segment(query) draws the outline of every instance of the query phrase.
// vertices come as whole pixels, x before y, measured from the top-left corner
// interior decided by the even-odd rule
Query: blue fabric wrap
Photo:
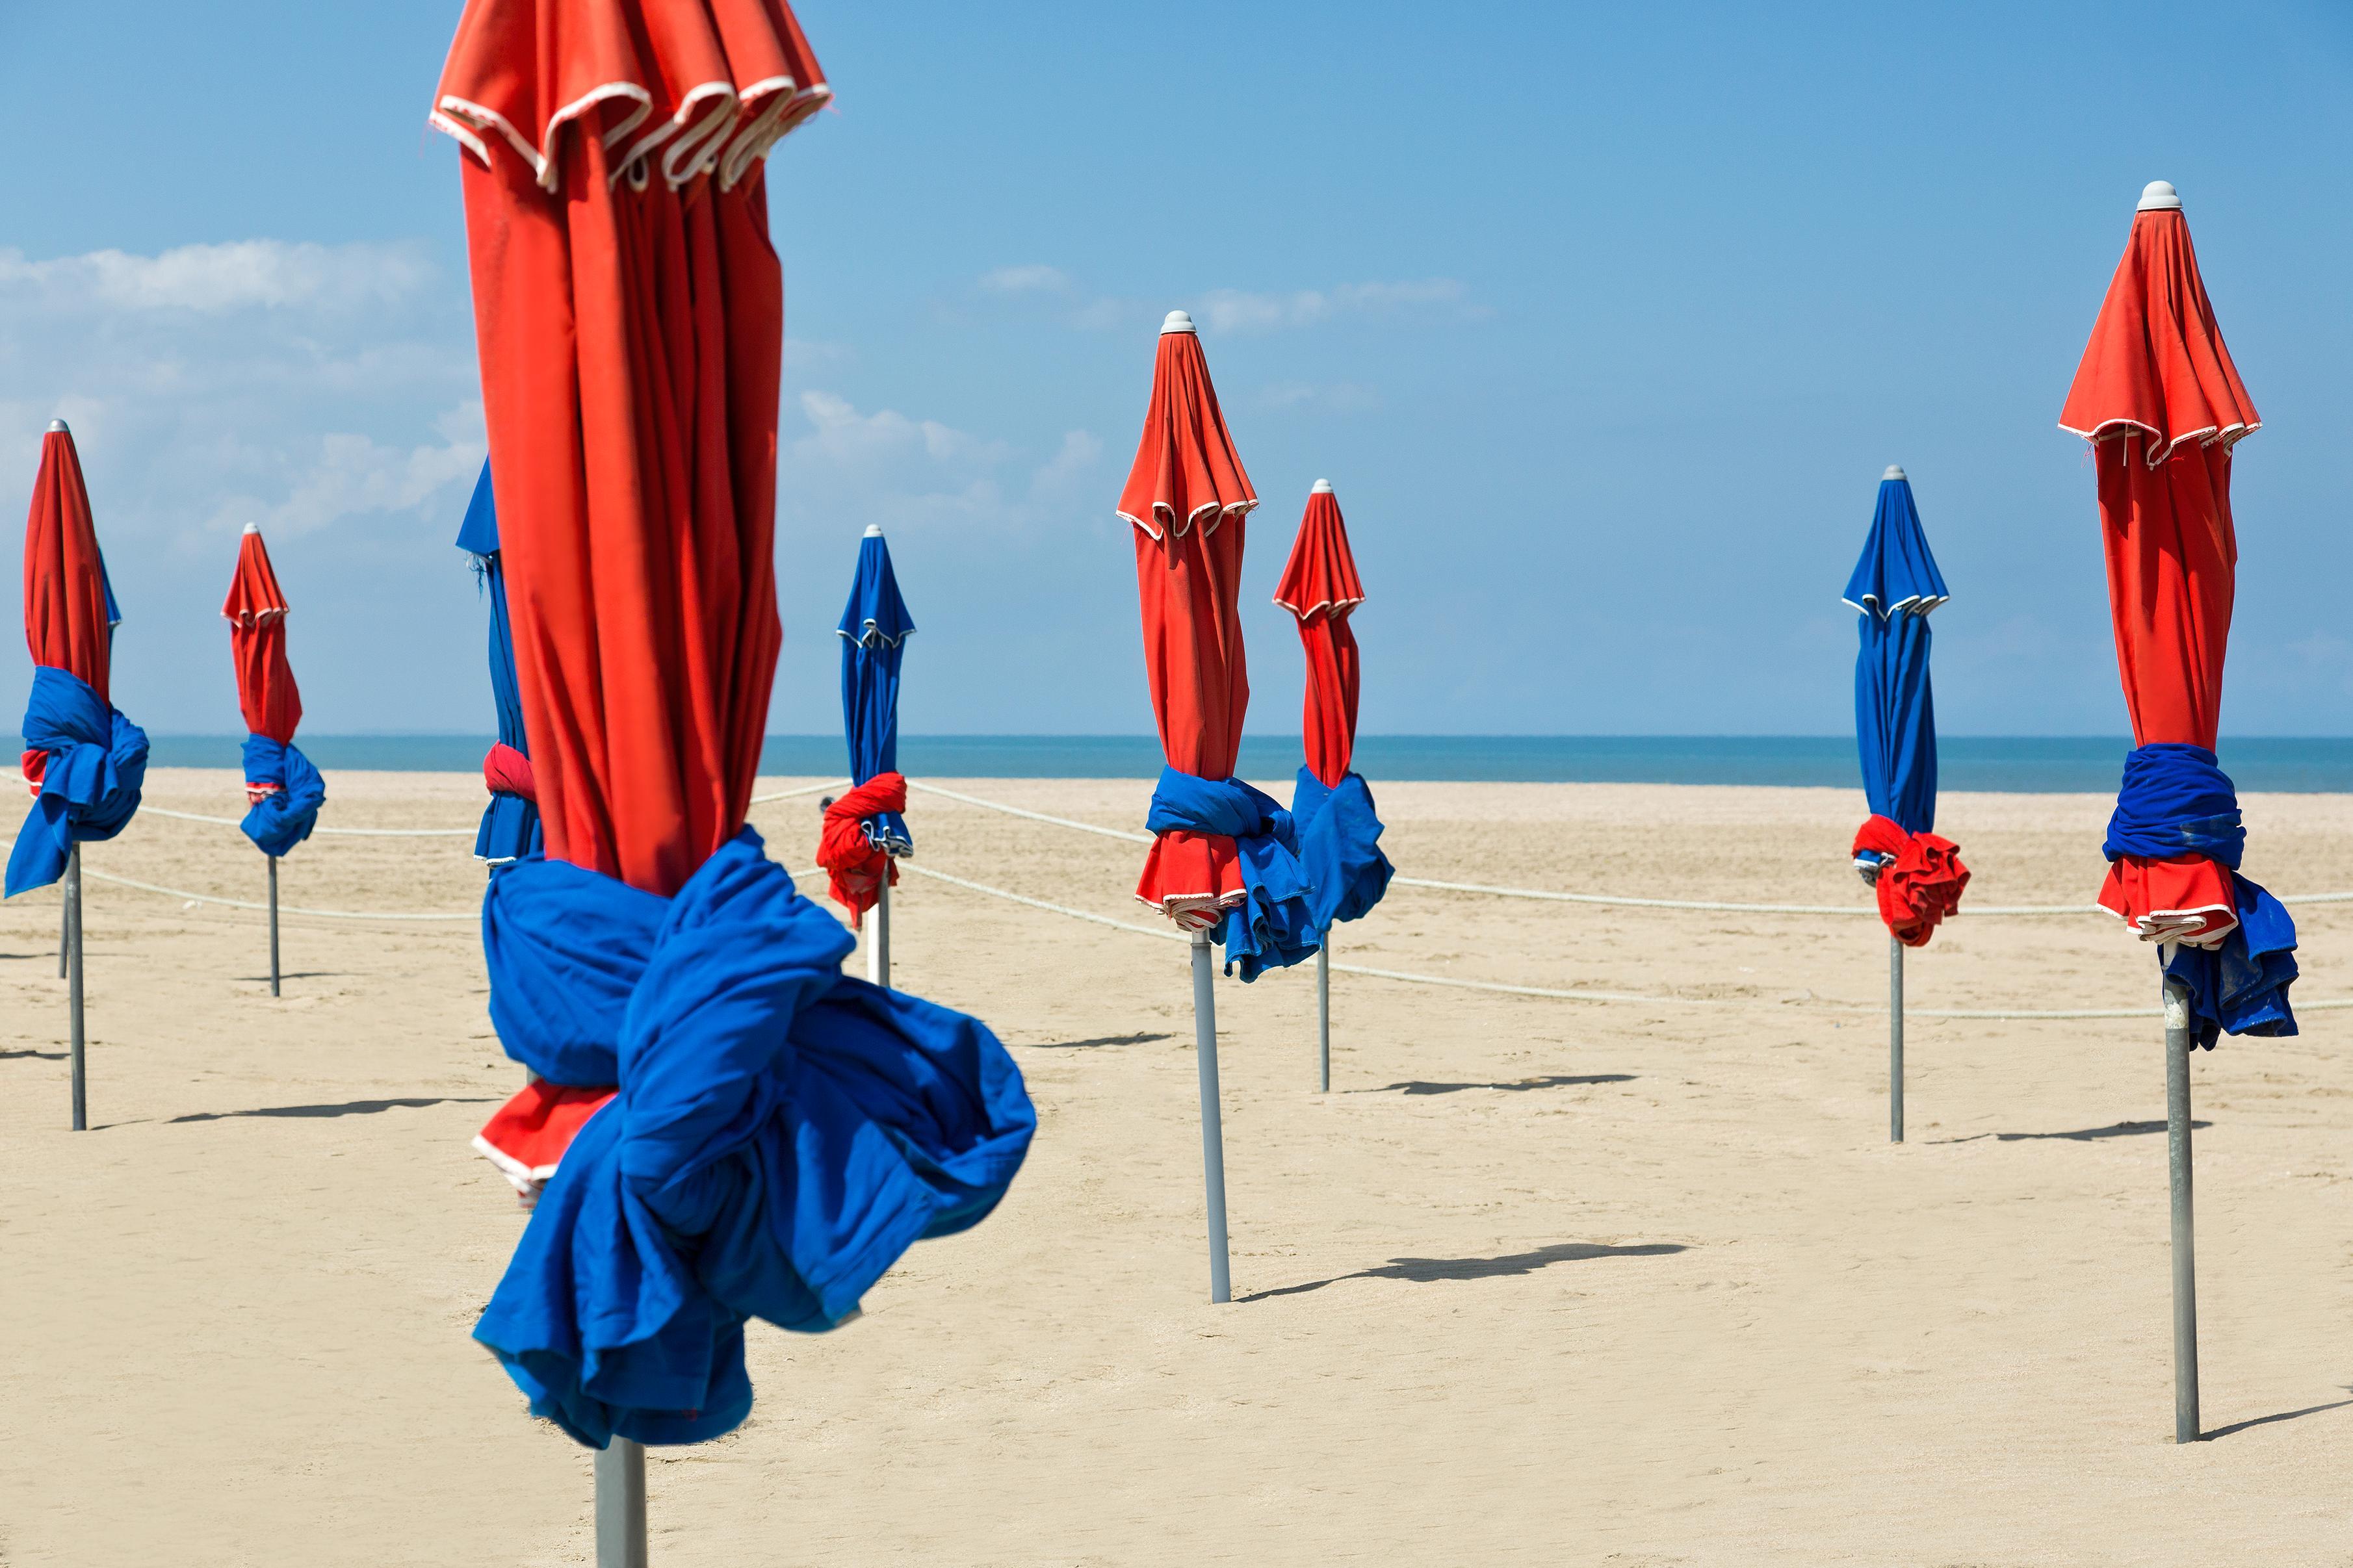
[[[280,788],[252,805],[240,824],[243,832],[266,855],[281,858],[311,836],[326,795],[322,776],[296,747],[259,734],[249,734],[243,746],[243,776],[251,783],[277,783]]]
[[[2187,743],[2156,742],[2135,748],[2127,756],[2116,803],[2102,848],[2110,860],[2127,854],[2161,859],[2196,853],[2232,869],[2239,923],[2215,950],[2179,947],[2164,971],[2189,986],[2197,1043],[2211,1049],[2220,1033],[2278,1037],[2298,1034],[2287,993],[2297,973],[2295,929],[2288,910],[2263,887],[2238,873],[2247,839],[2233,784],[2211,751]]]
[[[139,806],[149,750],[146,733],[103,700],[91,687],[64,669],[37,666],[21,731],[26,750],[49,752],[41,790],[10,854],[5,875],[5,897],[56,883],[63,874],[73,845],[111,839],[128,825]]]
[[[1309,906],[1314,930],[1327,933],[1335,922],[1360,919],[1379,902],[1393,874],[1393,867],[1377,846],[1383,830],[1369,787],[1359,773],[1348,773],[1336,789],[1327,788],[1309,767],[1302,767],[1297,777],[1292,811],[1303,868],[1310,883]]]
[[[871,533],[862,540],[852,586],[838,631],[842,638],[841,687],[846,738],[853,783],[862,785],[880,773],[897,771],[898,707],[904,638],[916,629],[900,592],[885,539]],[[901,812],[881,812],[861,821],[869,844],[893,855],[913,854],[912,837]]]
[[[1244,901],[1227,911],[1218,937],[1226,952],[1226,971],[1250,983],[1268,969],[1291,966],[1315,953],[1318,929],[1308,901],[1313,889],[1300,858],[1300,847],[1293,820],[1273,799],[1237,778],[1213,782],[1165,766],[1153,795],[1146,827],[1155,834],[1179,830],[1235,839],[1246,891]]]
[[[511,1054],[559,1083],[621,1086],[566,1150],[475,1331],[542,1415],[592,1447],[620,1436],[649,1443],[690,1443],[723,1435],[745,1418],[754,1397],[744,1363],[744,1324],[755,1316],[791,1330],[818,1332],[838,1325],[912,1242],[973,1226],[1000,1200],[1020,1165],[1037,1122],[1017,1066],[978,1021],[839,973],[853,941],[837,921],[806,900],[747,827],[667,900],[556,860],[527,859],[494,872],[483,915],[494,1021]]]
[[[1856,733],[1862,777],[1869,810],[1914,834],[1933,830],[1937,794],[1937,752],[1930,672],[1931,641],[1928,613],[1950,597],[1928,547],[1907,479],[1882,480],[1873,523],[1843,596],[1861,612],[1855,679]]]
[[[491,467],[486,460],[455,543],[474,558],[489,604],[488,661],[500,742],[528,757],[502,566]],[[493,792],[480,824],[474,853],[479,859],[501,863],[542,852],[543,840],[538,807],[528,798],[507,792]]]

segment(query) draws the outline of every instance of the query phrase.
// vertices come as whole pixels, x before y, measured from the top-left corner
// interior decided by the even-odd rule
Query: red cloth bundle
[[[892,858],[868,839],[862,820],[882,812],[904,812],[907,802],[906,782],[902,774],[892,772],[879,773],[865,784],[850,789],[827,807],[817,856],[818,865],[828,873],[830,897],[850,912],[854,928],[862,928],[863,914],[876,904],[885,878],[894,887],[899,878]]]
[[[473,1147],[497,1166],[516,1189],[525,1207],[533,1204],[541,1187],[554,1175],[564,1153],[583,1125],[617,1092],[611,1087],[577,1088],[559,1086],[540,1079],[526,1086],[494,1114],[473,1141]]]
[[[45,751],[26,751],[22,753],[21,767],[22,776],[30,795],[37,798],[41,795],[49,753]]]
[[[1940,921],[1957,911],[1970,874],[1960,859],[1956,843],[1931,833],[1909,834],[1889,818],[1873,815],[1859,828],[1852,844],[1855,859],[1879,858],[1883,864],[1874,882],[1881,915],[1892,934],[1908,947],[1925,946]]]
[[[2097,901],[2134,928],[2145,942],[2177,942],[2194,947],[2217,948],[2240,921],[2232,871],[2205,856],[2190,854],[2161,859],[2128,854],[2112,861]]]
[[[537,799],[534,773],[529,758],[522,752],[502,742],[493,744],[485,756],[482,766],[485,786],[490,793],[512,795],[535,803]]]

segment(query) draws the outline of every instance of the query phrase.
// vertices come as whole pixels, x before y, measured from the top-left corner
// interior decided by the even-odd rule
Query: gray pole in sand
[[[2189,1053],[2193,1047],[2188,987],[2169,976],[2162,982],[2166,1039],[2174,1352],[2176,1376],[2175,1441],[2184,1445],[2200,1439],[2193,1230]],[[2171,943],[2164,949],[2169,959]]]
[[[271,996],[280,996],[280,962],[278,871],[278,857],[267,857],[269,871],[269,984]]]
[[[616,1436],[594,1458],[596,1568],[649,1568],[648,1531],[644,1449],[639,1443]]]
[[[1230,1294],[1213,977],[1210,933],[1205,929],[1191,932],[1191,955],[1210,1272],[1210,1300],[1214,1304],[1229,1302]]]
[[[69,956],[71,936],[72,908],[69,903],[61,902],[58,978],[64,980],[69,977]]]
[[[77,1131],[87,1130],[85,1058],[82,881],[79,847],[77,843],[70,850],[65,882],[69,1029],[71,1129]]]
[[[868,979],[874,984],[887,988],[890,984],[890,921],[891,889],[887,868],[878,891],[877,901],[871,912],[872,922],[868,934]]]
[[[1905,1141],[1904,1093],[1905,1089],[1904,1047],[1905,1009],[1904,999],[1904,946],[1899,939],[1890,934],[1891,968],[1890,973],[1890,1142],[1900,1143]]]
[[[1330,1090],[1329,975],[1328,958],[1329,934],[1327,931],[1320,936],[1316,959],[1319,1057],[1319,1089],[1324,1093]]]

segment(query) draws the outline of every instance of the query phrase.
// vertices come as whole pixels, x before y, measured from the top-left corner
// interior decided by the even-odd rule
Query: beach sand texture
[[[1585,908],[1401,889],[1335,944],[1337,960],[1443,975],[1676,997],[1653,1005],[1535,999],[1335,976],[1334,1091],[1314,1092],[1313,968],[1219,987],[1235,1303],[1208,1306],[1185,949],[911,878],[896,899],[894,974],[902,987],[986,1017],[1021,1060],[1042,1119],[1031,1161],[999,1213],[969,1235],[919,1246],[837,1335],[751,1332],[757,1409],[731,1438],[650,1458],[654,1560],[660,1564],[1618,1563],[2119,1564],[2353,1563],[2352,1012],[2309,1010],[2300,1039],[2226,1042],[2194,1064],[2205,1444],[2173,1446],[2161,1030],[2148,1020],[1911,1023],[1908,1145],[1886,1142],[1885,933],[1874,920]],[[477,927],[286,920],[286,997],[268,997],[261,917],[91,881],[88,911],[90,1133],[69,1134],[55,890],[0,909],[0,1564],[559,1564],[590,1561],[588,1455],[538,1423],[469,1333],[523,1218],[468,1138],[522,1078],[490,1033]],[[1651,896],[1864,905],[1844,858],[1859,793],[1755,788],[1377,784],[1398,867],[1419,877]],[[1908,969],[1915,1007],[2154,1007],[2153,957],[2112,925],[2087,916],[1949,924]],[[923,866],[1134,921],[1138,847],[918,795],[911,815]],[[2105,797],[1962,795],[1942,805],[1986,905],[2090,900]],[[481,886],[466,838],[317,838],[282,867],[290,906],[468,912]],[[232,829],[149,816],[85,857],[91,871],[259,900],[260,859]],[[2353,889],[2353,797],[2251,795],[2252,873],[2282,893]],[[327,822],[390,827],[470,824],[480,786],[460,775],[335,774]],[[1124,828],[1143,819],[1144,782],[959,782],[968,793]],[[2306,1002],[2353,994],[2353,905],[2301,909]],[[232,773],[159,769],[150,804],[233,817],[242,806]],[[777,859],[808,865],[818,814],[809,797],[754,808]]]

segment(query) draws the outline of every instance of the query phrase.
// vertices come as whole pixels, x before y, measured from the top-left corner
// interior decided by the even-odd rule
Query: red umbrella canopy
[[[437,96],[436,123],[466,145],[464,187],[485,406],[520,691],[549,855],[666,896],[742,827],[756,768],[780,639],[772,552],[783,316],[781,269],[770,243],[763,158],[831,94],[790,10],[778,0],[469,0]]]
[[[290,744],[301,717],[301,697],[286,652],[285,619],[289,610],[258,525],[248,523],[241,541],[235,574],[222,613],[228,622],[241,710],[248,731]]]
[[[34,664],[66,670],[93,689],[101,700],[111,700],[111,614],[103,568],[83,475],[70,432],[58,421],[46,434],[26,525],[25,563],[25,626]]]
[[[1223,419],[1197,331],[1186,312],[1170,312],[1158,341],[1151,395],[1137,453],[1120,501],[1119,513],[1133,524],[1145,667],[1166,762],[1179,772],[1219,782],[1233,774],[1250,693],[1238,599],[1248,514],[1259,502]],[[1172,915],[1211,909],[1240,898],[1242,887],[1232,838],[1172,830],[1155,839],[1136,896]]]
[[[2168,742],[2212,750],[2217,742],[2224,664],[2233,605],[2237,546],[2229,494],[2233,448],[2261,423],[2227,351],[2202,281],[2185,217],[2171,186],[2159,181],[2147,188],[2059,421],[2093,444],[2120,678],[2137,747]],[[2204,856],[2123,856],[2115,862],[2105,900],[2128,918],[2187,915],[2166,932],[2192,941],[2218,936],[2237,921],[2229,873]]]
[[[1273,601],[1296,616],[1306,663],[1303,741],[1308,766],[1327,788],[1336,788],[1350,771],[1358,710],[1360,668],[1357,645],[1348,621],[1351,613],[1365,598],[1336,497],[1328,480],[1317,480]]]

